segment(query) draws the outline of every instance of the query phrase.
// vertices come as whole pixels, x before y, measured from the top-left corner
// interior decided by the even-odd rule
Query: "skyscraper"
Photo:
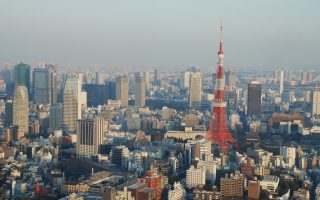
[[[179,83],[180,89],[182,89],[189,88],[190,80],[190,72],[188,70],[180,72]]]
[[[101,72],[96,72],[95,82],[96,84],[100,84],[100,85],[104,84],[104,74]]]
[[[116,89],[117,91],[116,86],[116,81],[107,81],[105,84],[107,88],[108,93],[107,97],[108,95],[109,99],[116,100]]]
[[[283,93],[284,87],[284,72],[282,69],[280,72],[280,85],[279,94],[281,98]]]
[[[312,77],[312,73],[310,72],[302,72],[301,77],[301,84],[308,84],[312,83],[313,79]]]
[[[18,63],[20,64],[15,65],[14,70],[14,80],[16,85],[23,86],[27,87],[28,93],[29,96],[30,94],[30,66],[26,64],[22,63]]]
[[[44,66],[37,68],[34,69],[32,79],[33,77],[33,100],[35,103],[42,104],[56,104],[57,102],[57,85],[56,87],[57,82],[56,78],[55,65],[47,64],[44,65]]]
[[[227,92],[232,91],[235,89],[236,85],[236,83],[237,79],[235,71],[229,71],[231,70],[225,72],[225,74],[226,79],[225,80],[225,89]]]
[[[64,131],[71,133],[75,133],[76,131],[77,120],[82,118],[81,117],[81,87],[79,79],[77,77],[69,75],[65,80],[63,96],[63,125]]]
[[[160,78],[159,75],[159,73],[157,69],[155,69],[154,72],[154,82],[158,82]]]
[[[7,127],[12,125],[13,111],[13,104],[12,100],[7,100],[5,103],[5,121],[4,125]]]
[[[13,77],[13,72],[10,68],[6,68],[2,70],[0,74],[1,76],[1,80],[2,78],[5,82],[7,84],[11,82]]]
[[[201,97],[202,89],[202,78],[200,72],[195,72],[197,73],[192,73],[190,77],[189,98],[189,105],[191,109],[199,109],[201,106],[201,101],[202,95]]]
[[[135,105],[141,107],[145,105],[145,99],[146,95],[145,86],[146,88],[145,78],[143,76],[139,75],[135,77]]]
[[[312,114],[315,115],[320,115],[320,89],[316,86],[313,92],[312,93]]]
[[[260,83],[256,81],[252,81],[249,85],[248,83],[248,90],[247,107],[247,114],[250,115],[259,115],[261,112],[261,89],[261,85]]]
[[[57,130],[62,128],[63,109],[62,104],[57,104],[55,105],[51,105],[50,110],[49,127],[52,130]]]
[[[48,68],[50,79],[49,87],[50,91],[50,104],[53,105],[57,104],[58,89],[57,86],[58,83],[57,78],[56,65],[48,64],[46,66],[47,70]]]
[[[29,105],[28,92],[26,87],[24,86],[16,86],[14,93],[13,100],[13,113],[12,124],[19,127],[19,129],[22,129],[25,133],[28,132],[29,120]]]
[[[99,154],[99,148],[102,143],[103,140],[102,140],[104,128],[104,122],[103,118],[95,117],[93,118],[81,119],[77,121],[77,142],[76,149],[77,157],[80,158],[90,158]]]
[[[117,77],[116,82],[116,99],[119,100],[120,100],[122,106],[127,106],[128,104],[128,77],[124,75],[122,76]]]

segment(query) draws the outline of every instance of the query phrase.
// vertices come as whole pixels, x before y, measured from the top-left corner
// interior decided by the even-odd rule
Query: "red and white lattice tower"
[[[230,132],[228,127],[226,113],[226,105],[224,92],[225,82],[223,66],[223,56],[224,58],[222,39],[222,27],[221,25],[220,40],[220,49],[218,53],[218,59],[219,59],[217,68],[216,73],[216,88],[214,96],[215,97],[214,102],[212,114],[210,124],[209,131],[207,134],[206,139],[211,142],[219,145],[221,153],[227,154],[228,150],[228,144],[231,144],[235,148],[239,148],[235,141]]]

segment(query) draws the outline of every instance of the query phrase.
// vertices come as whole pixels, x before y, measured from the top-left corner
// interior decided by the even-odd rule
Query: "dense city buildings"
[[[320,82],[320,70],[310,70],[274,65],[273,69],[250,70],[243,67],[224,65],[224,52],[221,27],[220,42],[217,67],[185,66],[168,70],[158,67],[125,68],[103,66],[70,68],[64,65],[46,64],[20,64],[5,65],[0,73],[0,199],[71,199],[88,200],[92,199],[121,200],[213,200],[243,199],[256,200],[320,199],[320,90],[318,86]]]

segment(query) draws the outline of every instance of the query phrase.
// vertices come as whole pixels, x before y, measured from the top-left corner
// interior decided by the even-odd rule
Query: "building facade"
[[[100,146],[102,144],[103,140],[104,121],[103,118],[101,118],[95,117],[97,118],[87,119],[81,119],[77,121],[77,140],[76,149],[77,157],[80,158],[90,158],[94,156],[98,155]]]
[[[117,77],[116,82],[116,99],[120,101],[122,106],[127,106],[128,104],[128,89],[129,85],[128,81],[129,81],[127,76],[123,75],[125,76],[121,76]]]
[[[26,86],[16,86],[14,93],[13,100],[12,110],[13,109],[12,123],[14,126],[18,126],[21,131],[21,128],[23,132],[26,133],[28,132],[29,120],[29,104],[28,91]]]
[[[261,97],[262,91],[261,84],[258,82],[254,81],[249,84],[248,85],[248,90],[247,107],[247,114],[250,115],[259,115],[261,112]]]

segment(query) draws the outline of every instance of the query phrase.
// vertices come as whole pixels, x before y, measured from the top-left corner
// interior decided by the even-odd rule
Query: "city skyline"
[[[226,61],[226,68],[243,69],[273,69],[285,66],[294,69],[300,68],[317,69],[317,48],[320,44],[320,40],[317,36],[320,32],[320,27],[315,24],[312,19],[320,18],[316,8],[319,3],[315,1],[304,3],[297,1],[270,1],[266,3],[249,1],[243,2],[232,2],[204,1],[200,4],[189,1],[177,1],[147,2],[143,0],[133,2],[99,1],[92,3],[81,1],[69,1],[62,4],[58,2],[52,3],[38,1],[18,2],[6,1],[0,9],[0,25],[4,28],[0,35],[3,40],[0,49],[0,64],[8,63],[15,64],[21,61],[30,64],[41,62],[55,63],[60,66],[72,69],[79,67],[99,67],[106,70],[113,69],[129,69],[157,68],[161,69],[180,68],[188,66],[198,66],[202,69],[208,70],[215,66],[215,50],[218,46],[219,38],[218,31],[221,20],[224,25],[225,50],[229,55]]]

